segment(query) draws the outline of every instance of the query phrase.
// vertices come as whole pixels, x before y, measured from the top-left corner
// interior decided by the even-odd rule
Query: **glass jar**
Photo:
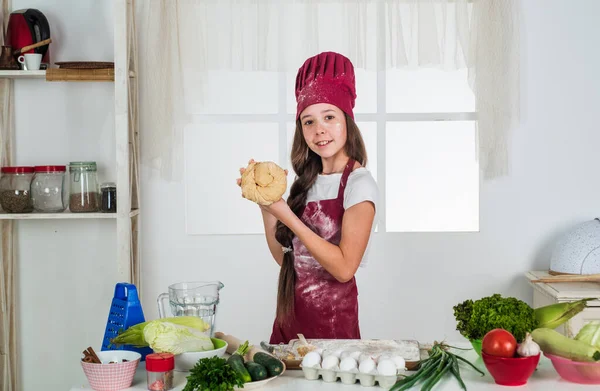
[[[107,213],[114,213],[117,211],[116,202],[116,184],[111,182],[107,183],[101,184],[101,202],[100,211]]]
[[[71,212],[76,213],[97,212],[99,209],[99,194],[97,174],[97,166],[95,162],[70,162],[69,166],[70,176],[70,187],[69,208]]]
[[[1,171],[0,186],[0,204],[5,212],[10,213],[29,213],[33,211],[33,207],[31,199],[31,183],[34,171],[34,167],[2,167]]]
[[[174,355],[170,353],[153,353],[147,355],[145,359],[146,361],[147,383],[148,390],[153,391],[166,391],[173,388],[174,364]]]
[[[34,173],[31,185],[31,196],[34,209],[39,212],[53,213],[58,212],[63,212],[67,206],[68,189],[66,183],[66,166],[35,166]]]

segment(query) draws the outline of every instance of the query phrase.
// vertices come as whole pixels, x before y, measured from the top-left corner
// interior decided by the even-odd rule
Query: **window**
[[[446,71],[433,69],[369,71],[356,69],[358,95],[355,114],[366,143],[369,159],[368,167],[380,186],[382,202],[379,211],[379,232],[419,232],[478,231],[479,172],[476,158],[474,98],[468,86],[466,70]],[[208,97],[203,105],[189,110],[196,113],[193,124],[185,130],[186,192],[186,226],[188,234],[254,234],[263,232],[259,210],[240,197],[240,193],[235,183],[239,167],[244,166],[249,158],[274,161],[289,169],[289,152],[294,129],[295,103],[293,89],[295,75],[260,72],[212,72]],[[293,182],[293,173],[289,173],[289,183]]]
[[[479,230],[479,177],[475,125],[476,118],[474,96],[468,85],[466,70],[443,70],[428,68],[386,69],[387,61],[376,53],[377,43],[364,46],[370,50],[368,58],[377,64],[366,64],[377,71],[355,69],[358,95],[354,113],[366,143],[369,161],[367,167],[378,182],[381,198],[378,214],[378,232],[470,232]],[[187,107],[188,112],[194,113],[194,123],[185,130],[186,231],[190,234],[260,234],[264,232],[259,210],[241,197],[235,182],[239,167],[245,166],[248,159],[271,160],[290,170],[289,154],[294,128],[295,102],[294,91],[295,73],[212,71],[209,76],[205,96],[194,96],[199,92],[192,87],[199,84],[191,72],[186,72],[186,102],[202,102],[194,107]],[[373,39],[384,37],[383,24],[369,23],[373,28]],[[322,35],[319,46],[336,51],[335,42],[326,42],[330,35]],[[293,172],[289,172],[289,185],[293,180]],[[377,13],[369,12],[371,18]]]

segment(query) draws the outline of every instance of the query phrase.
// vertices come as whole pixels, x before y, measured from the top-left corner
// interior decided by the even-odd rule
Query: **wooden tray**
[[[413,370],[418,364],[421,358],[420,346],[416,340],[380,340],[372,339],[352,340],[312,339],[308,339],[309,344],[321,349],[326,350],[360,351],[368,354],[379,355],[383,354],[398,355],[405,359],[407,370]],[[303,357],[306,353],[305,345],[299,339],[294,339],[287,344],[276,346],[272,353],[286,364],[286,369],[300,369],[300,365]]]
[[[114,68],[114,62],[55,62],[55,64],[64,69],[103,69]]]

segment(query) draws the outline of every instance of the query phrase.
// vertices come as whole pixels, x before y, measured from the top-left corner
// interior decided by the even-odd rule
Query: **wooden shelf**
[[[33,71],[15,70],[0,70],[0,78],[23,79],[46,79],[46,71],[44,70]]]
[[[15,70],[0,70],[0,79],[4,78],[15,79],[46,79],[46,70],[33,71]],[[58,81],[66,82],[81,81],[114,81],[112,80],[91,80],[55,80]],[[128,76],[132,78],[135,77],[135,72],[131,71],[130,71]]]
[[[52,220],[61,219],[117,219],[117,213],[103,213],[99,212],[89,213],[71,213],[69,210],[61,213],[40,213],[36,212],[19,214],[15,213],[8,213],[0,212],[0,220],[35,220],[54,219]],[[139,215],[139,209],[135,209],[130,212],[128,216],[133,217]]]

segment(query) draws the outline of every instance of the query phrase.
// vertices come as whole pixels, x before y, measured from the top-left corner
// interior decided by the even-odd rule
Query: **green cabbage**
[[[575,339],[586,343],[600,350],[600,321],[591,321],[584,326],[578,333],[575,338]]]
[[[193,352],[214,350],[214,346],[209,336],[205,333],[195,328],[189,327],[168,322],[163,322],[156,320],[148,323],[143,329],[144,338],[155,352],[166,352],[174,354],[180,354],[186,352]]]

